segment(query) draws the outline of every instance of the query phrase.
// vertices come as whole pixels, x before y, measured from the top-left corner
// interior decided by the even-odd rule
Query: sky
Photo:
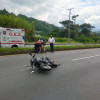
[[[80,16],[76,17],[76,24],[79,24],[88,23],[95,27],[98,30],[100,30],[100,0],[0,0],[0,10],[6,9],[7,11],[12,12],[17,15],[20,14],[26,15],[26,16],[35,18],[39,20],[46,21],[48,23],[53,24],[57,26],[61,26],[61,24],[59,22],[66,20],[69,20],[69,10],[67,9],[72,9],[71,11],[71,15],[70,18],[72,21],[72,16],[77,14]]]

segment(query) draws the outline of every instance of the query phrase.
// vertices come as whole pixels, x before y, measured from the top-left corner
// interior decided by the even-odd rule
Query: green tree
[[[34,36],[35,32],[33,31],[35,31],[34,26],[34,22],[33,21],[30,23],[24,19],[22,18],[17,17],[13,15],[8,16],[6,15],[0,15],[0,26],[10,28],[15,28],[20,29],[18,28],[22,29],[26,29],[25,30],[26,41],[32,41],[33,38],[34,40]]]
[[[80,34],[84,34],[85,36],[90,37],[91,36],[91,32],[92,28],[96,28],[95,27],[89,24],[85,23],[81,25],[80,26]]]
[[[66,21],[58,22],[64,26],[62,27],[68,28],[70,22],[70,25],[73,25],[73,21],[68,22],[70,21],[68,20],[64,20]]]

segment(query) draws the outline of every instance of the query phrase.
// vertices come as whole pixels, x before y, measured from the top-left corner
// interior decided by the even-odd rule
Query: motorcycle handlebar
[[[33,59],[35,57],[36,53],[33,55]]]
[[[36,54],[36,52],[33,56],[32,54],[31,51],[29,54],[34,58]]]

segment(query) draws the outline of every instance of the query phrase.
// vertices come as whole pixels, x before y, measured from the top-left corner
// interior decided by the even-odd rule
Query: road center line
[[[92,56],[86,57],[76,59],[72,59],[72,61],[75,61],[85,59],[96,57],[100,56],[100,55],[96,55]]]

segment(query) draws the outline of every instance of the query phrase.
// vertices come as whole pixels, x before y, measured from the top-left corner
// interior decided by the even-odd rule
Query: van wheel
[[[16,45],[12,45],[11,48],[18,48],[18,46]]]

